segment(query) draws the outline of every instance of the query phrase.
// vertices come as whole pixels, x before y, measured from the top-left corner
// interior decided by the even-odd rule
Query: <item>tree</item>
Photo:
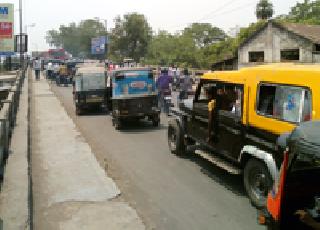
[[[267,0],[261,0],[257,3],[256,8],[256,15],[258,19],[260,19],[264,20],[268,19],[272,17],[274,12],[272,3],[271,3]]]
[[[136,13],[130,13],[123,16],[122,19],[119,15],[115,20],[115,27],[112,31],[111,38],[112,43],[110,48],[111,50],[111,54],[119,59],[126,57],[132,58],[139,63],[141,57],[144,57],[147,52],[148,46],[150,41],[152,37],[152,30],[147,21],[144,15]]]
[[[319,0],[313,1],[307,0],[303,0],[305,1],[301,3],[297,3],[294,7],[292,7],[289,13],[286,17],[282,17],[283,20],[296,23],[315,24],[320,24],[320,2]]]
[[[198,48],[202,47],[224,40],[227,36],[224,31],[217,27],[213,27],[211,24],[207,23],[194,23],[188,27],[183,30],[183,34],[187,36],[189,36],[193,38],[195,43]]]
[[[90,58],[91,46],[91,38],[95,37],[108,34],[107,33],[103,24],[96,20],[89,19],[80,22],[78,26],[76,23],[71,23],[68,25],[61,25],[58,30],[50,30],[47,32],[46,39],[47,42],[50,46],[61,47],[73,55],[77,56],[81,53]]]

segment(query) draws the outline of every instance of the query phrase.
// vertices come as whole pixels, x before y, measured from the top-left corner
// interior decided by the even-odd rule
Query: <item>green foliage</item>
[[[119,15],[115,20],[115,27],[112,31],[111,38],[112,43],[111,44],[110,51],[112,56],[119,60],[121,60],[126,57],[130,57],[139,62],[141,57],[144,57],[147,52],[148,46],[150,41],[152,37],[152,30],[147,21],[144,15],[136,13],[131,13],[123,16],[122,19]]]
[[[203,51],[206,47],[210,45],[218,42],[224,40],[227,36],[224,31],[207,23],[194,23],[183,30],[181,34],[172,35],[165,31],[159,31],[159,33],[153,37],[149,47],[147,56],[145,62],[149,64],[170,65],[174,65],[184,67],[192,67],[199,68],[204,66],[208,66],[207,60],[203,55]]]
[[[239,33],[236,38],[227,38],[224,40],[220,42],[207,46],[201,50],[200,60],[199,60],[201,69],[202,68],[210,68],[211,65],[216,62],[236,56],[237,56],[237,51],[240,44],[242,43],[251,36],[258,30],[264,26],[266,25],[267,21],[262,20],[255,23],[253,23],[249,25],[249,26],[245,28],[241,28]]]
[[[186,66],[190,65],[192,66],[196,65],[196,59],[194,55],[196,51],[196,47],[194,42],[192,38],[184,35],[172,35],[164,31],[160,31],[152,40],[150,44],[145,62],[149,64],[168,65],[180,65]]]
[[[256,8],[256,15],[258,19],[266,20],[267,19],[271,18],[274,12],[272,3],[271,3],[267,0],[261,0],[257,3]]]
[[[320,24],[320,0],[311,1],[309,0],[303,0],[305,1],[301,3],[297,3],[293,8],[292,6],[291,10],[288,15],[281,18],[282,20],[296,23],[313,24]]]
[[[49,30],[46,36],[46,40],[49,45],[57,47],[62,47],[71,54],[78,57],[80,53],[81,54],[87,57],[90,57],[91,47],[91,38],[107,34],[103,24],[96,20],[90,19],[88,20],[81,21],[79,25],[72,23],[67,26],[61,25],[58,30]]]
[[[214,43],[220,41],[224,40],[227,36],[224,31],[217,27],[212,27],[212,25],[208,23],[194,23],[188,27],[183,30],[183,35],[193,38],[194,41],[197,47],[203,47]]]

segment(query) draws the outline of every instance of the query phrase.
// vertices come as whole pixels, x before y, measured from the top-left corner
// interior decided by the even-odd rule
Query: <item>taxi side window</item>
[[[212,83],[206,83],[201,85],[198,97],[196,98],[196,102],[206,102],[206,104],[209,100],[208,95],[209,97],[208,93],[208,89],[211,88],[215,88],[216,86],[216,84]]]
[[[261,115],[274,118],[285,121],[297,123],[300,122],[310,120],[312,111],[311,93],[308,89],[301,87],[294,86],[280,85],[261,84],[258,91],[257,110],[257,114]]]
[[[230,112],[238,116],[242,116],[242,108],[243,90],[243,86],[235,84],[221,84],[217,91],[217,96],[220,100],[218,103],[218,109]]]

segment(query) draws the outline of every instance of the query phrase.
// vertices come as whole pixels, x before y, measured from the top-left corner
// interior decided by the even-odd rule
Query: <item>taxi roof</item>
[[[239,83],[248,81],[252,80],[265,81],[275,82],[290,83],[295,83],[303,85],[307,85],[312,82],[316,83],[320,83],[320,64],[301,64],[287,63],[283,64],[281,63],[279,64],[274,64],[262,65],[254,67],[249,67],[243,68],[237,71],[217,71],[205,73],[200,79],[224,81]],[[307,77],[308,81],[305,81]]]

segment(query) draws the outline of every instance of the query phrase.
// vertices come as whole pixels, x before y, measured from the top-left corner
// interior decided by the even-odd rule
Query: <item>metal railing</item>
[[[2,106],[0,110],[0,177],[3,178],[4,171],[4,167],[9,154],[10,141],[15,124],[16,120],[16,116],[18,111],[19,101],[24,80],[26,71],[17,71],[16,76],[16,80],[13,85],[9,90],[8,95],[6,99],[0,101],[0,103]]]

